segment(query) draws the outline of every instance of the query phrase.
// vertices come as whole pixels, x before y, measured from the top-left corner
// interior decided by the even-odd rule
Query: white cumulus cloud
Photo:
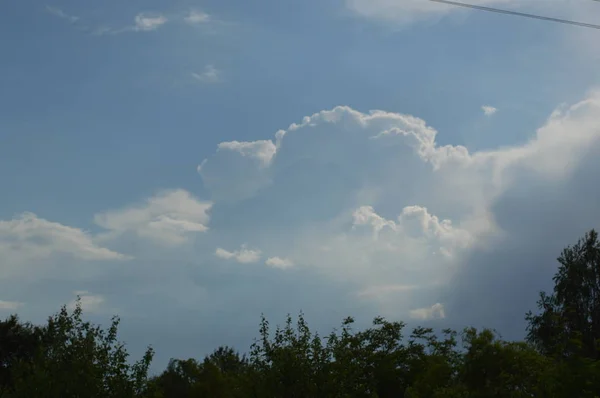
[[[110,231],[102,237],[107,238],[115,238],[126,233],[131,233],[141,238],[148,239],[159,244],[167,246],[176,246],[186,243],[194,234],[208,231],[209,213],[213,203],[200,201],[185,190],[174,190],[162,192],[148,199],[143,203],[137,206],[133,206],[118,210],[114,210],[94,215],[94,219],[97,225]]]
[[[448,308],[458,311],[451,301],[434,296],[457,283],[456,275],[461,275],[466,260],[475,252],[489,250],[516,233],[502,214],[505,197],[519,199],[513,206],[526,206],[537,197],[538,205],[554,200],[544,190],[547,184],[565,184],[593,154],[600,141],[597,119],[600,112],[600,95],[592,92],[584,101],[555,111],[528,143],[493,150],[473,151],[458,145],[439,145],[436,139],[438,132],[419,117],[377,110],[365,113],[344,106],[316,113],[275,133],[273,138],[244,142],[225,142],[201,165],[200,176],[215,200],[229,202],[226,218],[235,220],[243,239],[253,238],[265,252],[285,251],[295,262],[339,283],[356,284],[359,299],[373,300],[391,313],[418,316],[428,309],[430,313],[449,315]],[[557,188],[554,195],[561,195],[565,206],[580,200]],[[588,212],[600,216],[600,206],[590,201]],[[444,302],[444,311],[429,306],[431,302]],[[407,295],[407,299],[398,304],[397,294]],[[236,252],[222,252],[232,258]]]

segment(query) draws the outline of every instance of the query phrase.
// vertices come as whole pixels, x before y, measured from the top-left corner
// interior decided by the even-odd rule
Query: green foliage
[[[541,313],[537,315],[528,312],[527,318],[529,322],[528,333],[528,340],[534,344],[545,354],[563,357],[580,356],[596,360],[600,359],[600,245],[597,232],[592,230],[574,245],[566,247],[558,259],[560,266],[554,278],[555,287],[552,294],[540,293],[538,304]]]
[[[169,363],[166,370],[159,376],[152,379],[149,384],[149,396],[154,398],[167,397],[191,398],[198,397],[219,397],[228,398],[245,397],[248,372],[248,362],[230,347],[220,347],[204,359],[201,363],[193,359],[183,360],[172,359]]]
[[[146,375],[154,352],[149,348],[141,360],[133,364],[128,363],[128,355],[123,344],[117,341],[118,318],[113,318],[111,326],[107,330],[83,321],[80,300],[71,314],[64,306],[60,312],[51,317],[41,331],[43,343],[38,346],[32,360],[20,360],[14,367],[14,391],[6,396],[10,398],[50,398],[93,397],[104,398],[126,398],[139,396],[146,387]]]
[[[42,341],[42,333],[41,329],[30,324],[26,323],[20,323],[17,315],[13,315],[4,321],[0,322],[0,397],[3,397],[14,389],[14,369],[17,363],[27,363],[33,360],[35,354]]]

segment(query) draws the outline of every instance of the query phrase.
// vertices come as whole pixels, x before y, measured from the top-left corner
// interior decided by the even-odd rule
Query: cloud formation
[[[271,257],[266,260],[265,264],[274,268],[285,269],[293,267],[294,265],[293,261],[287,258],[275,257]]]
[[[99,36],[106,35],[113,35],[130,32],[148,32],[155,31],[169,22],[169,19],[164,15],[160,13],[155,13],[141,12],[134,16],[134,24],[120,28],[116,28],[108,26],[102,26],[94,28],[87,27],[86,29],[91,31],[94,34]]]
[[[95,234],[45,220],[28,213],[0,223],[0,251],[8,263],[1,270],[4,276],[26,262],[35,262],[59,254],[82,262],[103,260],[112,267],[95,279],[86,274],[60,274],[61,292],[79,290],[87,306],[100,313],[107,302],[117,302],[138,317],[164,315],[173,320],[200,311],[204,319],[215,319],[226,312],[234,319],[242,313],[248,323],[263,310],[292,312],[301,309],[330,321],[332,317],[323,303],[347,304],[342,310],[377,312],[387,316],[419,322],[443,322],[459,327],[480,323],[506,331],[534,305],[536,292],[550,279],[559,250],[585,232],[600,218],[600,191],[595,183],[600,165],[600,95],[593,91],[581,102],[555,110],[527,143],[494,150],[471,151],[461,146],[437,144],[438,131],[416,116],[380,111],[362,112],[343,106],[318,112],[268,137],[257,136],[255,141],[228,141],[219,144],[213,154],[198,167],[208,199],[199,199],[184,189],[163,191],[139,203],[99,213],[93,219],[102,230]],[[15,289],[2,298],[27,303]],[[123,268],[117,261],[127,257],[122,252],[136,257]],[[141,249],[129,242],[148,242]],[[263,264],[259,266],[239,266],[234,263]],[[252,241],[252,247],[237,244]]]
[[[195,80],[204,83],[216,83],[221,81],[221,72],[212,65],[207,65],[202,72],[198,73],[196,72],[192,72],[191,75]]]
[[[59,18],[64,19],[70,22],[71,23],[75,23],[81,19],[77,16],[68,14],[61,9],[56,7],[48,6],[46,6],[46,11],[51,14]]]
[[[168,20],[165,16],[160,14],[156,14],[140,13],[134,17],[135,23],[133,30],[138,31],[151,31],[157,29],[168,22]]]
[[[104,239],[113,239],[125,234],[132,234],[140,238],[147,239],[164,246],[172,247],[181,245],[189,241],[194,234],[206,232],[210,218],[209,213],[213,203],[200,201],[185,190],[173,190],[160,193],[148,199],[143,204],[97,214],[94,217],[95,223],[110,232],[103,235]]]
[[[260,250],[250,249],[245,245],[241,245],[243,246],[238,250],[232,251],[228,251],[222,248],[217,248],[215,252],[215,256],[226,260],[232,259],[240,263],[255,263],[260,260],[261,252]]]
[[[198,10],[191,10],[188,14],[184,19],[186,23],[193,24],[202,24],[206,23],[210,21],[210,15],[202,11]]]
[[[0,255],[9,263],[23,264],[29,261],[41,260],[57,254],[68,255],[80,260],[97,261],[124,260],[126,256],[96,244],[92,235],[80,229],[43,219],[32,213],[28,212],[20,215],[8,221],[0,220]]]
[[[485,105],[486,106],[482,106],[482,110],[486,116],[490,116],[494,115],[497,111],[497,108],[491,106]]]
[[[410,311],[410,316],[412,319],[421,320],[441,319],[445,318],[444,305],[437,303],[430,307],[428,307],[415,309]]]
[[[472,316],[457,306],[469,292],[479,291],[473,275],[487,268],[485,257],[476,253],[492,253],[516,234],[517,224],[507,224],[502,202],[516,194],[525,209],[534,201],[550,197],[543,187],[551,183],[559,187],[568,183],[600,142],[600,131],[595,121],[600,112],[600,95],[592,92],[586,99],[572,106],[559,108],[526,144],[489,151],[471,152],[462,146],[440,145],[436,142],[437,131],[418,117],[380,111],[363,113],[347,107],[338,107],[309,116],[276,133],[273,139],[221,143],[214,155],[201,164],[200,175],[217,202],[228,201],[228,216],[237,220],[238,225],[258,225],[260,229],[249,232],[266,252],[286,251],[294,260],[294,266],[313,269],[324,278],[358,286],[356,298],[375,302],[384,313],[421,319],[465,319]],[[589,202],[590,213],[600,215],[599,205]],[[564,203],[577,203],[579,198],[570,196]],[[544,248],[555,256],[556,245]],[[523,268],[514,275],[525,272],[527,266],[514,259]],[[483,311],[487,296],[478,299]],[[582,223],[578,234],[585,232],[588,224]],[[521,303],[514,312],[528,309]],[[215,219],[220,217],[218,204],[215,208]],[[549,225],[561,228],[549,218]],[[464,269],[476,269],[468,276]],[[463,286],[459,295],[454,289]],[[527,238],[518,243],[526,246]],[[568,193],[560,188],[561,196]]]

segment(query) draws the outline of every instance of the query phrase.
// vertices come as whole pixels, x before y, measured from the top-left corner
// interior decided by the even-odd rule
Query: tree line
[[[258,336],[246,355],[229,347],[220,347],[203,359],[172,359],[162,373],[150,377],[149,368],[153,355],[151,347],[138,361],[130,361],[125,345],[117,339],[119,320],[114,317],[108,329],[84,321],[80,302],[72,312],[64,307],[41,326],[20,321],[16,314],[0,322],[0,398],[236,398],[241,397],[280,398],[441,398],[600,397],[600,245],[597,234],[593,229],[575,244],[565,248],[558,259],[553,291],[540,293],[537,311],[525,314],[528,325],[526,341],[504,341],[491,330],[467,328],[459,332],[447,329],[435,334],[433,329],[419,327],[407,333],[405,324],[376,317],[370,327],[355,331],[353,317],[346,318],[339,328],[324,336],[311,331],[302,313],[294,320],[289,315],[284,326],[272,329],[266,318],[261,319]]]

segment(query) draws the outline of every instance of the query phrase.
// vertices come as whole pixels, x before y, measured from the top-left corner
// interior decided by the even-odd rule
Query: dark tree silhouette
[[[600,358],[600,245],[597,232],[592,230],[575,244],[564,249],[558,260],[560,264],[559,268],[553,279],[555,284],[552,294],[540,293],[540,298],[538,302],[539,314],[528,313],[526,317],[529,323],[527,339],[546,354],[566,357],[577,355],[596,360]]]

